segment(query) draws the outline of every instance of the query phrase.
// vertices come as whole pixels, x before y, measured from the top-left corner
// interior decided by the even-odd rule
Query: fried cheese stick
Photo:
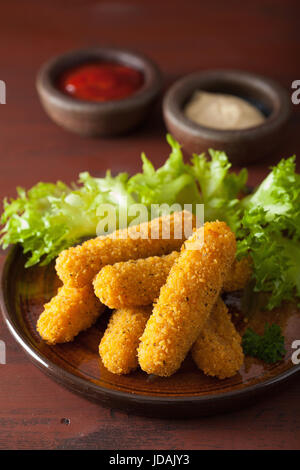
[[[91,326],[105,309],[105,305],[101,304],[95,295],[91,286],[86,286],[80,289],[72,288],[73,287],[64,286],[59,289],[58,294],[51,299],[51,301],[44,305],[44,309],[39,318],[37,324],[37,330],[42,338],[49,344],[62,343],[72,341],[77,334]]]
[[[224,282],[223,289],[226,292],[231,292],[243,289],[247,285],[251,278],[252,272],[252,262],[251,257],[247,256],[242,258],[241,260],[235,260],[233,263],[229,273],[227,277]]]
[[[206,375],[215,376],[220,379],[224,379],[232,376],[236,374],[242,365],[244,360],[244,356],[241,344],[241,337],[234,327],[227,307],[220,297],[213,308],[205,325],[198,337],[192,348],[192,356],[195,363]]]
[[[179,252],[175,251],[168,255],[160,257],[158,256],[124,262],[117,263],[113,265],[108,265],[101,269],[93,281],[94,288],[96,296],[106,305],[112,308],[135,307],[135,306],[150,305],[158,297],[160,289],[165,282],[172,266],[179,256]]]
[[[220,297],[216,303],[204,327],[192,348],[192,354],[194,361],[198,367],[207,375],[215,376],[221,379],[227,378],[235,375],[243,363],[244,357],[241,345],[241,339],[232,322],[226,306]],[[104,365],[111,373],[118,374],[128,374],[138,367],[137,351],[140,339],[152,310],[152,306],[136,308],[127,308],[116,310],[112,315],[108,326],[100,343],[99,352]]]
[[[169,376],[177,371],[189,350],[200,334],[217,299],[234,260],[236,251],[236,242],[234,234],[224,222],[217,221],[208,223],[196,231],[184,245],[183,249],[171,269],[166,282],[160,291],[159,298],[148,321],[138,349],[138,357],[141,368],[147,373],[162,376]]]
[[[107,328],[101,340],[99,347],[99,352],[104,365],[111,373],[118,374],[127,374],[138,367],[137,350],[140,338],[145,328],[147,322],[152,311],[152,306],[134,308],[125,308],[114,311],[111,317]]]
[[[102,268],[95,278],[93,282],[95,293],[102,303],[113,309],[142,306],[151,304],[159,295],[160,289],[165,283],[171,268],[180,254],[179,252],[172,252],[171,254],[159,257],[157,256],[117,263],[113,265],[108,265]],[[248,258],[244,258],[240,261],[235,260],[227,277],[224,282],[223,290],[230,292],[244,288],[251,276],[251,264]]]
[[[82,287],[90,283],[103,266],[114,263],[131,259],[145,258],[150,256],[167,254],[180,248],[184,240],[190,236],[192,232],[186,233],[180,226],[195,227],[196,219],[189,211],[182,211],[147,222],[118,231],[105,237],[98,237],[87,241],[81,245],[67,249],[61,252],[56,261],[56,270],[58,275],[64,284],[74,287]]]

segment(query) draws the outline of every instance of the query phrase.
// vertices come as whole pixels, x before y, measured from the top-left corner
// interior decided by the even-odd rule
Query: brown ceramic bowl
[[[38,74],[36,85],[41,102],[47,114],[59,125],[69,130],[84,136],[110,136],[125,133],[136,127],[146,116],[162,86],[162,78],[158,67],[149,59],[142,55],[128,50],[105,47],[95,47],[87,49],[73,51],[59,56],[49,61],[42,66]],[[72,67],[96,60],[114,62],[124,64],[141,71],[144,76],[144,83],[138,91],[129,97],[121,100],[102,102],[94,102],[76,99],[60,91],[57,86],[57,81],[63,72]]]
[[[286,90],[271,79],[242,71],[232,70],[214,70],[195,73],[181,79],[174,83],[165,96],[163,104],[163,112],[166,125],[169,131],[183,146],[187,153],[200,153],[210,148],[226,151],[231,162],[235,164],[247,164],[264,157],[268,154],[278,145],[291,112],[290,98]],[[183,109],[195,90],[201,90],[231,94],[245,99],[259,108],[266,117],[265,122],[255,127],[239,130],[221,130],[209,128],[195,123],[184,115]]]

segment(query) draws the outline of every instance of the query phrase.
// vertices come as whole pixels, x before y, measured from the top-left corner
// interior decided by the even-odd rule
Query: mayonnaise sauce
[[[191,120],[206,127],[217,129],[232,130],[250,128],[258,125],[264,122],[266,118],[259,109],[249,103],[245,100],[232,95],[202,91],[196,91],[184,109],[184,114]]]

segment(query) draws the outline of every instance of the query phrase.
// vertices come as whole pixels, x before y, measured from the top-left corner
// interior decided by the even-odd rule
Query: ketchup
[[[92,63],[86,63],[70,69],[65,72],[60,78],[58,82],[58,86],[61,91],[78,99],[99,102],[119,100],[129,97],[137,91],[142,85],[144,81],[143,73],[133,68],[121,64],[104,62],[94,62]]]

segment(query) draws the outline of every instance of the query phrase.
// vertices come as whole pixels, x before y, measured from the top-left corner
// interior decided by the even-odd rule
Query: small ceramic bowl
[[[151,60],[140,54],[122,49],[103,47],[94,47],[89,49],[73,51],[56,57],[43,65],[38,73],[36,85],[41,102],[47,114],[59,125],[73,132],[86,136],[110,136],[125,133],[136,127],[146,116],[162,86],[162,78],[159,69]],[[76,99],[60,91],[57,86],[57,81],[63,72],[78,65],[99,60],[124,64],[141,71],[144,76],[144,83],[138,91],[129,97],[121,100],[102,102],[94,102]]]
[[[230,70],[214,70],[195,73],[181,79],[173,84],[164,97],[163,108],[164,119],[169,132],[180,142],[187,153],[200,153],[210,148],[218,150],[225,150],[233,164],[246,164],[262,158],[271,152],[277,145],[282,136],[286,124],[291,113],[290,97],[285,89],[271,79],[242,71]],[[254,127],[240,130],[219,130],[206,127],[193,122],[184,115],[183,109],[196,90],[202,90],[230,94],[243,98],[261,110],[267,119],[263,123]]]

